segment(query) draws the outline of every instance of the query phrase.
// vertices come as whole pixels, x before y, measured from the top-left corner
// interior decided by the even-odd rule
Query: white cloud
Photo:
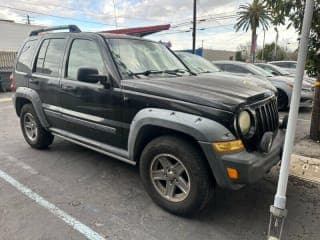
[[[125,26],[135,26],[152,25],[164,23],[169,23],[173,26],[180,23],[187,23],[168,32],[190,30],[192,17],[193,0],[114,0],[116,4],[116,10],[120,27]],[[198,24],[198,28],[203,28],[206,30],[197,32],[197,47],[201,47],[201,41],[204,40],[204,46],[207,48],[229,50],[236,50],[239,45],[250,41],[250,31],[246,33],[242,32],[234,33],[233,28],[236,18],[221,19],[217,20],[212,17],[227,15],[235,15],[239,5],[252,0],[239,1],[241,0],[198,0],[198,8],[197,6],[198,19],[206,18],[207,20]],[[1,5],[20,9],[24,9],[45,14],[76,18],[97,22],[103,22],[109,24],[114,24],[114,8],[112,0],[97,0],[94,4],[96,9],[91,5],[93,1],[69,0],[2,0]],[[151,35],[150,38],[157,40],[171,41],[175,49],[191,48],[191,33],[167,34],[163,33],[156,35]],[[297,47],[297,35],[294,29],[287,30],[285,27],[279,27],[279,44],[292,50]],[[14,20],[21,23],[26,16],[26,12],[0,7],[0,18]],[[53,25],[58,23],[47,17],[30,13],[34,20],[33,24],[46,25]],[[114,27],[91,25],[79,22],[81,28],[93,31],[109,29]],[[275,32],[272,27],[266,34],[266,43],[271,43],[275,38]],[[263,35],[263,31],[259,30],[258,45],[262,47]],[[63,21],[66,25],[69,23],[68,19],[60,19],[59,24]]]

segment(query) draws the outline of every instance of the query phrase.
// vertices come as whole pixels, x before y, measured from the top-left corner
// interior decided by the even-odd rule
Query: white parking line
[[[310,119],[298,119],[298,121],[303,121],[310,122],[312,120]]]
[[[12,98],[2,98],[1,97],[0,102],[7,102],[12,101]]]
[[[8,105],[10,106],[0,107],[0,112],[1,110],[14,109],[12,105]]]
[[[5,172],[1,170],[0,171],[0,178],[1,178],[10,184],[29,198],[36,202],[38,204],[46,209],[57,217],[64,221],[67,224],[77,231],[84,235],[87,239],[92,240],[105,240],[105,238],[87,226],[83,224],[51,203],[46,200],[39,195],[16,180]]]

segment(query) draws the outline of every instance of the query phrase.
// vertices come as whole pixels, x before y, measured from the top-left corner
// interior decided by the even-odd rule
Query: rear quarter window
[[[36,61],[35,68],[35,72],[38,73],[55,77],[59,76],[60,64],[62,60],[65,49],[66,43],[66,39],[60,39],[56,38],[58,39],[46,39],[42,42]]]
[[[29,72],[31,71],[32,61],[34,54],[36,46],[38,40],[31,40],[26,42],[20,51],[17,62],[16,69],[17,71],[24,72]]]

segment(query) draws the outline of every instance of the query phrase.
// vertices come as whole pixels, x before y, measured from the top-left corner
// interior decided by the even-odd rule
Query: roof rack
[[[58,26],[54,27],[44,28],[36,30],[31,31],[29,35],[30,36],[35,36],[39,34],[39,33],[51,31],[58,30],[69,29],[69,32],[78,33],[82,31],[75,25],[64,25],[62,26]]]

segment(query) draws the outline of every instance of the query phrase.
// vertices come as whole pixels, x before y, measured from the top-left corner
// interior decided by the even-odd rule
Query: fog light
[[[271,150],[272,145],[273,141],[273,133],[271,132],[265,132],[262,138],[260,143],[260,147],[259,147],[262,152],[267,153]]]
[[[212,143],[213,147],[219,152],[223,152],[234,151],[241,150],[245,147],[244,146],[241,140],[234,140],[230,141],[216,142]]]
[[[227,173],[230,179],[238,179],[238,173],[237,169],[231,168],[228,167],[227,169]]]

